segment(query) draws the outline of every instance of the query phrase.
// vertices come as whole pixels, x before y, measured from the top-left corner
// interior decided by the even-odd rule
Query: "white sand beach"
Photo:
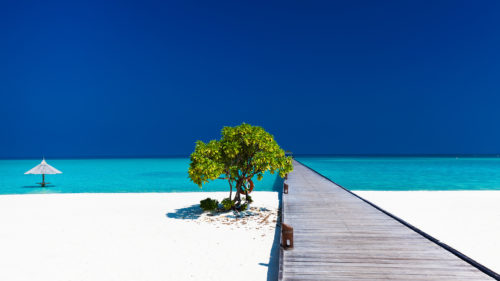
[[[387,211],[401,218],[441,241],[447,244],[494,271],[500,272],[500,191],[356,191],[356,193]]]
[[[197,193],[63,194],[25,195],[0,195],[0,281],[84,280],[129,281],[148,280],[266,280],[277,277],[279,237],[275,235],[278,203],[278,194],[274,192],[253,192],[254,207],[259,207],[255,216],[237,219],[232,217],[218,216],[212,217],[200,214],[198,206],[200,200],[209,197],[223,199],[228,193]]]

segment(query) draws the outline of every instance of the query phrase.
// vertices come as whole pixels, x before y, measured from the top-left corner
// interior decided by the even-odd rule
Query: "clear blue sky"
[[[244,122],[262,126],[274,135],[281,146],[297,153],[363,154],[368,153],[500,153],[500,1],[143,1],[122,1],[84,1],[1,1],[0,11],[0,157],[56,157],[89,156],[186,155],[191,152],[197,139],[208,140],[219,137],[220,127]]]

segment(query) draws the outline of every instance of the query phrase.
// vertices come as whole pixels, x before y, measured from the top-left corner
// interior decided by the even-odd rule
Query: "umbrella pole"
[[[41,186],[44,187],[45,187],[45,174],[42,174],[42,182]]]

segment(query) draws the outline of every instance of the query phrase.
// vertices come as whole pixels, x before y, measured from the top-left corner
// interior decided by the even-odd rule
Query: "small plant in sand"
[[[224,210],[227,211],[228,211],[234,208],[235,205],[234,200],[233,202],[230,198],[226,198],[222,200],[221,204]]]
[[[201,188],[202,185],[214,180],[219,179],[227,180],[230,188],[229,198],[234,204],[231,208],[241,209],[243,206],[241,202],[241,195],[246,195],[246,200],[244,209],[248,208],[248,203],[252,201],[248,194],[253,188],[252,178],[256,177],[260,181],[263,177],[265,172],[269,171],[271,174],[278,173],[281,178],[293,170],[291,157],[285,156],[285,152],[279,146],[272,135],[267,132],[261,127],[243,123],[241,125],[233,127],[223,127],[220,140],[213,140],[207,143],[200,141],[196,141],[195,151],[190,155],[189,178]],[[233,198],[233,189],[235,189],[235,194]],[[224,210],[228,204],[223,205]]]
[[[219,204],[218,200],[209,198],[207,198],[205,199],[200,201],[200,206],[203,211],[210,211],[212,212],[217,210],[218,208],[218,204]]]

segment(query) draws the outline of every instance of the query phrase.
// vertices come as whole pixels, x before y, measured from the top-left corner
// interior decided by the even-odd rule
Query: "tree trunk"
[[[240,201],[241,203],[240,194],[240,189],[238,186],[237,188],[234,200],[235,204],[235,205],[239,205]]]
[[[233,190],[232,184],[230,179],[228,180],[229,182],[230,188],[230,192],[229,199],[232,200],[232,188]]]
[[[238,204],[236,204],[234,205],[239,205],[241,202],[240,194],[241,190],[241,182],[243,181],[239,180],[238,180],[236,184],[236,193],[234,201]]]
[[[245,187],[245,201],[248,196],[248,188],[249,184],[247,179],[245,179],[243,180],[243,184]]]

